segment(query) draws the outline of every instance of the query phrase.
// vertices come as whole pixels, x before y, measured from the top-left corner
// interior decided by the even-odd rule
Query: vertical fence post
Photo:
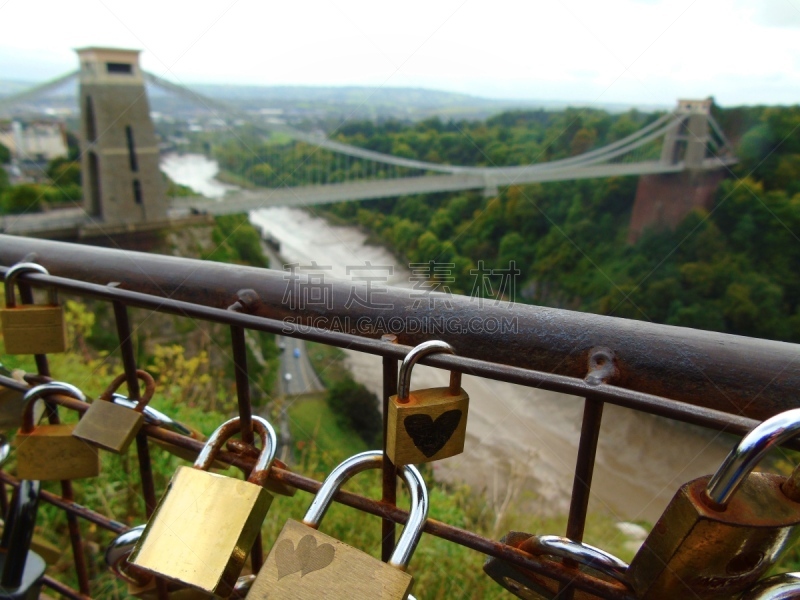
[[[114,301],[113,306],[122,361],[127,383],[129,398],[134,401],[139,400],[141,396],[137,371],[137,366],[135,350],[133,346],[132,335],[127,307],[119,301]],[[147,434],[140,430],[136,436],[136,445],[143,499],[145,504],[145,513],[148,521],[154,511],[157,503]],[[160,578],[156,578],[156,591],[159,600],[168,600],[167,583]]]
[[[584,411],[569,513],[566,533],[566,537],[577,542],[583,541],[597,447],[600,431],[604,402],[593,397],[586,397],[584,401]],[[568,583],[561,583],[558,597],[564,600],[572,600],[574,593],[572,585]],[[577,566],[574,561],[564,561],[564,565],[569,564]]]
[[[397,359],[387,357],[383,357],[383,447],[382,492],[382,502],[392,505],[396,504],[397,469],[387,456],[386,450],[388,411],[389,398],[397,393],[397,380],[399,363]],[[393,521],[386,519],[382,519],[382,561],[388,561],[393,553],[395,545],[395,525]],[[396,335],[388,334],[381,337],[383,341],[389,343],[397,343]]]
[[[241,426],[241,437],[243,442],[247,444],[254,444],[254,437],[252,423],[252,409],[247,361],[245,331],[241,326],[230,326],[234,364],[239,415]],[[250,554],[253,573],[257,574],[263,563],[262,538],[260,532],[254,541]],[[240,310],[242,305],[238,301],[228,308],[235,311]]]

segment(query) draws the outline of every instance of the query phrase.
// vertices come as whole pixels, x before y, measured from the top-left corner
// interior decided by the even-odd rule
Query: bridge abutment
[[[712,209],[716,190],[726,173],[722,170],[708,171],[689,170],[678,173],[646,175],[640,176],[629,228],[628,243],[635,243],[646,229],[674,229],[693,209],[700,208],[708,210]]]

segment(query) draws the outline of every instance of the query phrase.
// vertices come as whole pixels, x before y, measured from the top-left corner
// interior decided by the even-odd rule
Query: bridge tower
[[[159,168],[159,152],[139,62],[139,51],[108,48],[90,47],[76,50],[80,61],[79,81],[79,97],[81,117],[82,165],[85,210],[96,220],[108,225],[134,225],[138,223],[162,221],[167,219],[167,207],[164,182]]]
[[[711,209],[717,187],[724,177],[724,171],[719,169],[713,170],[703,169],[707,157],[710,139],[709,120],[711,116],[712,98],[702,100],[679,100],[675,114],[684,118],[676,120],[665,136],[660,159],[661,163],[669,166],[682,164],[685,169],[677,173],[643,175],[639,179],[628,235],[628,243],[635,243],[646,228],[664,229],[673,229],[695,208]]]

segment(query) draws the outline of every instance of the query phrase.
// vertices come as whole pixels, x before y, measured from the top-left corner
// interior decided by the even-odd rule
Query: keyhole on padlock
[[[753,571],[764,561],[764,553],[756,551],[753,551],[735,556],[726,566],[726,573],[730,575],[742,575]]]

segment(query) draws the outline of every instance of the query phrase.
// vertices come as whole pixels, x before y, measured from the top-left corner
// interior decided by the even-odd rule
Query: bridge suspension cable
[[[47,94],[56,89],[67,84],[72,80],[77,78],[79,72],[76,70],[56,78],[14,94],[0,98],[0,112],[6,111],[15,105],[17,105]]]

